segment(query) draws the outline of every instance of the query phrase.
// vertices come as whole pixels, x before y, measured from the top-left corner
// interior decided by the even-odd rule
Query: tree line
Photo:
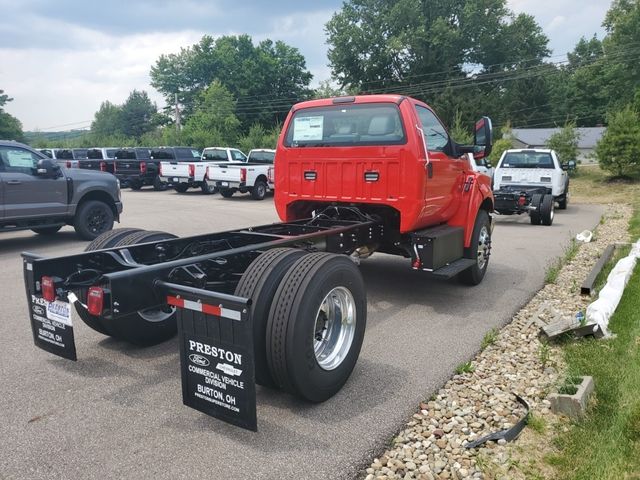
[[[280,125],[293,104],[309,98],[364,93],[398,93],[412,96],[431,104],[456,136],[468,134],[475,118],[481,115],[491,115],[498,130],[519,127],[589,126],[638,124],[640,98],[640,0],[613,0],[604,20],[605,38],[583,37],[567,55],[550,56],[549,39],[531,15],[510,11],[505,0],[347,0],[325,26],[332,81],[321,82],[317,89],[309,88],[312,77],[299,50],[280,41],[265,40],[255,44],[249,35],[213,37],[205,35],[198,43],[157,59],[150,72],[152,86],[163,95],[167,107],[160,112],[145,93],[134,90],[121,106],[105,101],[95,115],[90,135],[77,141],[98,144],[128,144],[135,141],[152,144],[189,144],[200,147],[222,144],[274,147]],[[625,135],[637,139],[627,127]],[[177,123],[176,109],[180,116],[180,129]]]

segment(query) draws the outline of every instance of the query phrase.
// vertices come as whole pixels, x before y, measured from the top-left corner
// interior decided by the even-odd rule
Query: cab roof
[[[338,105],[362,104],[373,103],[394,103],[399,104],[408,97],[402,95],[380,94],[375,95],[367,95],[345,96],[330,98],[309,100],[295,104],[292,108],[294,111],[299,109],[306,108],[320,107]]]

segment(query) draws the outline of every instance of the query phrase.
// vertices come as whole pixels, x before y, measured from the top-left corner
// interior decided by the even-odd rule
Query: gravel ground
[[[392,441],[390,447],[360,475],[367,480],[406,479],[447,479],[480,478],[512,479],[527,478],[530,472],[546,478],[544,462],[536,461],[552,448],[548,433],[544,436],[527,427],[515,442],[488,442],[476,449],[465,449],[466,444],[487,434],[512,427],[524,414],[524,408],[516,402],[512,393],[517,393],[529,403],[533,415],[548,425],[559,425],[557,417],[550,412],[550,403],[546,398],[562,380],[562,358],[560,349],[542,342],[539,337],[541,325],[573,318],[578,311],[584,312],[592,299],[580,296],[580,285],[607,246],[612,243],[629,241],[627,226],[632,213],[630,205],[609,205],[591,243],[581,245],[573,260],[564,266],[553,284],[548,284],[499,332],[485,337],[485,348],[463,369],[467,372],[455,375],[430,400],[422,402],[406,426]]]

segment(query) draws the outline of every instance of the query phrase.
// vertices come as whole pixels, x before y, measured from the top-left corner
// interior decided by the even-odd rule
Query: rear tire
[[[185,193],[189,187],[188,186],[187,184],[179,184],[173,187],[179,193]]]
[[[267,185],[264,181],[260,180],[257,180],[251,190],[251,195],[254,200],[262,200],[265,198],[267,190]]]
[[[491,223],[488,213],[484,210],[480,210],[477,215],[472,236],[470,247],[464,250],[464,258],[472,259],[476,259],[476,263],[471,267],[459,274],[459,279],[463,284],[474,286],[481,283],[486,273],[488,267],[491,247]]]
[[[51,235],[56,233],[62,228],[61,224],[60,226],[48,227],[36,228],[30,229],[37,234],[42,235]]]
[[[93,240],[105,232],[109,231],[113,228],[114,220],[114,213],[109,205],[101,201],[93,200],[89,200],[81,203],[78,208],[74,220],[74,227],[78,235],[85,240]]]
[[[271,306],[267,328],[267,358],[270,371],[276,384],[282,389],[312,402],[322,402],[336,394],[347,381],[357,361],[363,340],[366,322],[366,294],[363,279],[358,269],[347,256],[323,253],[307,254],[293,264],[278,287]]]
[[[253,339],[255,362],[255,373],[256,383],[269,387],[275,387],[276,385],[269,370],[267,356],[266,333],[270,309],[277,289],[286,273],[294,262],[307,253],[303,250],[287,248],[271,249],[259,255],[249,266],[241,278],[234,295],[252,299]]]
[[[569,202],[569,195],[567,191],[563,196],[561,200],[558,201],[558,208],[561,210],[566,210]]]
[[[212,194],[216,193],[217,189],[215,186],[211,186],[205,181],[203,181],[201,185],[201,189],[202,193],[207,194]]]
[[[99,236],[87,245],[84,251],[87,252],[109,248],[115,245],[122,238],[132,233],[140,231],[140,229],[130,228],[122,228],[109,231]],[[76,311],[83,322],[91,328],[105,335],[110,336],[114,333],[108,328],[109,323],[104,321],[102,317],[92,315],[80,305],[75,304]],[[86,304],[87,300],[87,289],[82,289],[78,295],[81,302]]]
[[[167,190],[168,186],[167,183],[161,181],[160,177],[156,176],[154,180],[153,185],[154,190],[159,191],[163,191]]]
[[[88,326],[101,333],[134,344],[144,346],[154,345],[172,338],[176,333],[177,329],[175,308],[166,306],[141,311],[115,319],[107,320],[103,318],[90,315],[82,306],[75,305],[80,317]],[[100,248],[112,248],[163,240],[177,237],[169,233],[156,231],[143,231],[136,229],[120,229],[111,233],[115,234],[111,237],[103,237],[95,244]],[[81,293],[81,300],[86,303],[86,290]]]
[[[231,198],[235,192],[234,190],[230,189],[220,189],[220,194],[225,198]]]
[[[536,208],[534,210],[530,210],[530,221],[532,225],[540,225],[541,221],[541,214],[540,209],[543,196],[542,194],[532,194],[531,206]]]
[[[549,194],[543,197],[540,208],[541,218],[542,224],[546,226],[552,225],[554,217],[555,202],[553,196]]]

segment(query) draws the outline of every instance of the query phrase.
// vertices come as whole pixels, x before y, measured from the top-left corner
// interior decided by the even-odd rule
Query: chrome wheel
[[[482,270],[485,266],[488,260],[490,252],[490,246],[491,240],[489,231],[487,227],[483,226],[481,230],[478,238],[478,242],[477,257],[478,268]]]
[[[314,351],[316,359],[320,367],[325,370],[332,370],[336,368],[342,363],[349,353],[353,340],[356,328],[356,308],[353,296],[349,290],[340,286],[333,289],[326,295],[321,304],[316,315],[314,331]]]

